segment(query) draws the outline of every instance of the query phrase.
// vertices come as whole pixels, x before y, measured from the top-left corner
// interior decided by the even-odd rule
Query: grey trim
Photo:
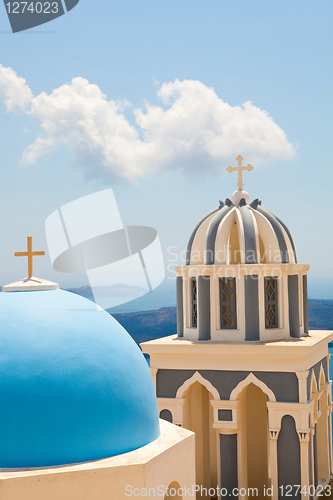
[[[253,373],[256,377],[267,385],[274,393],[277,401],[282,402],[299,402],[298,389],[298,380],[295,373],[287,372],[260,372],[254,371]],[[246,371],[233,371],[211,370],[199,370],[199,373],[215,387],[219,394],[221,400],[228,400],[233,389],[252,372]],[[175,398],[178,390],[184,383],[184,382],[192,377],[196,370],[177,370],[159,369],[157,373],[157,397]]]
[[[311,393],[311,380],[312,372],[312,368],[310,368],[307,379],[307,400],[309,401]]]
[[[245,249],[245,264],[254,264],[258,263],[257,260],[257,249],[255,232],[255,228],[253,218],[249,208],[245,205],[240,205],[236,208],[239,210],[243,224],[244,231]]]
[[[307,279],[307,275],[303,275],[302,285],[303,291],[303,319],[304,329],[304,333],[308,333],[309,329],[308,328],[308,296]]]
[[[289,263],[289,258],[286,241],[282,230],[280,224],[275,216],[270,212],[266,209],[259,205],[258,200],[254,200],[249,206],[256,210],[264,216],[271,224],[277,238],[280,250],[282,263]]]
[[[299,306],[299,298],[298,279],[298,275],[288,275],[288,293],[289,315],[289,322],[290,336],[296,338],[300,338],[300,329]]]
[[[320,370],[321,362],[317,362],[319,363],[315,363],[317,364],[313,366],[315,367],[313,367],[315,376],[317,383],[318,388],[319,388],[320,382]]]
[[[288,228],[280,218],[273,214],[274,216],[284,229],[287,234],[290,241],[290,243],[292,247],[294,255],[295,263],[297,263],[297,258],[295,246],[290,232]]]
[[[173,420],[171,411],[167,409],[162,409],[159,415],[160,418],[165,420],[171,423],[173,423]]]
[[[225,205],[214,217],[211,221],[209,226],[206,240],[205,263],[206,265],[210,265],[215,263],[215,245],[217,232],[220,224],[223,219],[230,211],[233,205]]]
[[[178,370],[158,369],[156,376],[156,391],[157,397],[171,398],[175,398],[178,390],[184,383],[187,380],[191,378],[194,374],[196,370]]]
[[[325,376],[325,382],[327,383],[329,380],[329,359],[325,358],[324,358],[322,362],[323,362],[323,368]],[[328,353],[326,354],[329,354],[329,350]]]
[[[220,206],[212,211],[202,218],[199,222],[195,227],[190,237],[187,248],[186,261],[186,265],[190,265],[191,252],[194,239],[199,228],[211,215],[217,212],[222,208],[223,208],[224,204],[223,202],[220,202]]]
[[[237,499],[238,497],[232,495],[232,490],[238,487],[238,478],[237,455],[237,434],[220,434],[220,452],[221,474],[221,488],[226,488],[230,497]]]
[[[273,392],[275,396],[277,401],[284,402],[299,402],[298,379],[295,373],[289,372],[253,372],[256,377],[267,385]]]
[[[232,421],[232,410],[228,409],[218,409],[218,420],[221,421]]]
[[[198,276],[198,340],[209,340],[211,336],[210,333],[210,276]]]
[[[259,311],[258,288],[258,276],[246,275],[244,277],[245,301],[245,340],[255,341],[260,339],[259,324]]]
[[[285,494],[289,492],[285,489],[290,485],[301,485],[300,443],[293,417],[289,415],[285,415],[282,419],[281,424],[281,429],[279,434],[277,446],[278,460],[278,486],[283,488],[283,495],[279,488],[279,499],[287,499],[291,497]],[[295,489],[290,493],[293,499],[301,500],[301,495],[299,491],[296,495]]]
[[[179,337],[183,337],[184,329],[184,324],[183,303],[183,277],[181,276],[177,276],[176,281],[177,306],[177,336]]]

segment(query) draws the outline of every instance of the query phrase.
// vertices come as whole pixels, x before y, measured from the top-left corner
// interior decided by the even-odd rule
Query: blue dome
[[[61,290],[0,293],[0,468],[18,468],[48,466],[82,462],[105,458],[134,450],[151,442],[159,436],[159,420],[154,386],[148,366],[139,348],[123,327],[105,311],[98,311],[93,303],[77,295]]]

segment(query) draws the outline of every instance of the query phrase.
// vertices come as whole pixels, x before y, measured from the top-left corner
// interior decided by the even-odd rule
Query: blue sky
[[[171,245],[182,251],[196,222],[236,189],[237,177],[224,171],[239,153],[256,168],[250,173],[244,173],[245,187],[252,199],[261,197],[264,206],[280,217],[293,233],[299,262],[310,263],[309,286],[310,298],[333,298],[332,177],[332,1],[284,1],[141,1],[81,0],[72,11],[50,23],[26,32],[11,34],[4,6],[0,12],[0,63],[26,80],[25,86],[7,75],[4,85],[18,85],[7,108],[0,78],[0,156],[0,285],[26,276],[26,260],[14,258],[13,253],[25,249],[26,237],[32,235],[36,250],[46,249],[44,222],[48,215],[66,202],[112,186],[125,224],[153,226],[158,230],[166,258]],[[36,259],[35,275],[58,281],[64,287],[87,284],[85,275],[65,275],[55,272],[47,257]],[[75,124],[77,113],[90,107],[92,93],[96,107],[97,139],[88,122],[82,147],[82,129],[75,128],[81,136],[67,134],[61,119]],[[48,153],[37,147],[28,149],[39,137],[44,138]],[[124,147],[112,144],[114,133],[128,141]],[[219,142],[218,130],[222,123],[228,140]],[[180,116],[185,109],[191,118],[184,122]],[[57,100],[48,97],[58,88]],[[67,92],[71,102],[64,112]],[[72,106],[73,96],[78,99],[76,109]],[[245,113],[243,103],[252,102]]]

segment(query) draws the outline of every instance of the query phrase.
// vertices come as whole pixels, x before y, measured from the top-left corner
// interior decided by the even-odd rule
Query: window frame
[[[191,328],[197,328],[198,326],[198,291],[197,278],[195,277],[191,277],[190,282],[190,292],[191,301],[190,306],[191,304],[190,313],[191,311],[190,322]]]
[[[219,294],[220,316],[220,330],[237,330],[237,297],[236,282],[236,278],[220,277],[219,280]],[[228,286],[232,291],[229,295],[233,294],[233,301],[227,300],[228,301],[223,300],[223,294]],[[228,319],[224,317],[229,311],[232,316],[228,321]],[[227,311],[223,314],[223,307],[227,307]],[[224,325],[224,320],[225,320],[230,324]],[[229,308],[233,306],[233,313]],[[232,287],[230,287],[230,283],[234,283]],[[230,325],[232,319],[234,324]]]
[[[265,324],[265,329],[269,330],[272,329],[279,329],[279,300],[278,302],[279,284],[278,277],[274,276],[264,276],[264,302]],[[271,283],[275,283],[273,290],[275,294],[275,300],[267,299],[266,296],[267,290],[269,286],[272,286]],[[274,316],[271,318],[267,317],[270,310],[272,311]],[[273,324],[270,323],[275,316],[276,322]],[[272,305],[276,307],[274,312],[271,308]],[[268,304],[269,308],[266,310]],[[269,324],[266,323],[268,319]],[[267,282],[269,282],[267,286],[266,285]]]

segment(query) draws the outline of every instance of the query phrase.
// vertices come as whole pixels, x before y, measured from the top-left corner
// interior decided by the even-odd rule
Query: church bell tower
[[[297,262],[296,251],[290,231],[278,217],[262,206],[260,199],[250,201],[249,194],[243,190],[243,172],[253,170],[252,165],[242,166],[243,157],[237,156],[237,167],[228,167],[226,171],[238,173],[237,190],[216,208],[200,220],[190,236],[185,265],[176,267],[177,307],[177,334],[141,344],[143,352],[150,354],[151,372],[155,383],[159,409],[161,417],[196,433],[196,480],[201,489],[197,493],[197,498],[222,498],[221,489],[230,497],[242,488],[241,499],[251,498],[248,488],[257,490],[256,498],[286,499],[288,487],[292,486],[294,498],[305,500],[314,497],[319,488],[328,484],[332,471],[331,382],[329,376],[328,343],[333,340],[333,333],[328,331],[308,331],[307,276],[309,265]]]

